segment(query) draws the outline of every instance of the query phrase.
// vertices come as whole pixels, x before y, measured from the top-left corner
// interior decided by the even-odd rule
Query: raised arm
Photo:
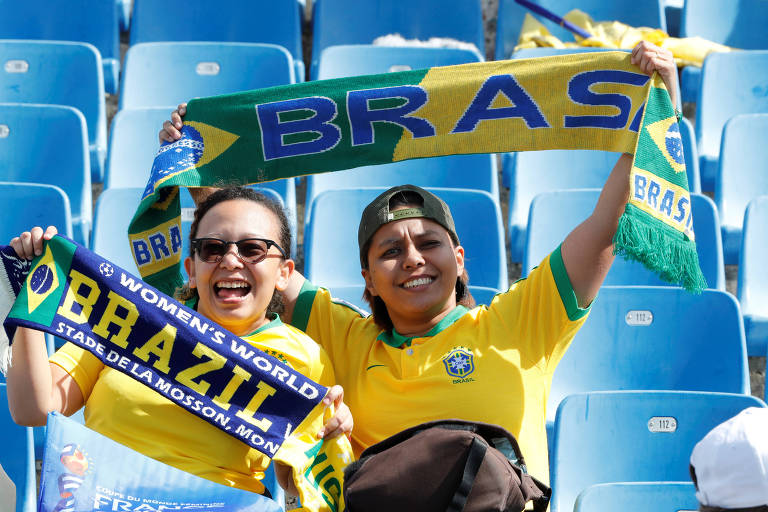
[[[623,154],[616,163],[603,188],[593,213],[567,236],[561,248],[563,261],[580,306],[585,307],[593,301],[609,270],[614,258],[612,241],[617,229],[619,219],[629,198],[629,177],[633,155]],[[654,71],[658,71],[665,83],[673,105],[677,105],[678,94],[677,77],[677,69],[671,52],[644,41],[636,46],[632,52],[631,62],[639,67],[645,74],[652,75]]]
[[[83,406],[83,396],[78,386],[72,377],[57,365],[49,363],[44,334],[40,331],[24,328],[18,328],[11,346],[12,361],[6,376],[9,408],[15,422],[22,425],[34,426],[45,425],[48,412],[57,411],[69,416]],[[11,245],[19,256],[30,259],[41,254],[43,239],[48,240],[56,234],[56,227],[49,227],[44,233],[41,228],[37,227],[11,240]]]

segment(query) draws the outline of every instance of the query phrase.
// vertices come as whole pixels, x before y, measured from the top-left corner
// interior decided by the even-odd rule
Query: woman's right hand
[[[56,226],[49,226],[45,231],[40,227],[36,226],[29,231],[24,232],[10,241],[11,245],[19,257],[30,260],[42,254],[44,240],[45,241],[49,240],[58,233]]]
[[[160,143],[166,142],[171,143],[181,138],[181,131],[183,124],[183,117],[186,113],[187,103],[181,103],[171,114],[171,119],[164,122],[161,130],[158,135]]]

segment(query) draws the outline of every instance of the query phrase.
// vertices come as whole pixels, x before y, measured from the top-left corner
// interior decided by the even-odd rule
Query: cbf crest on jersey
[[[448,374],[453,377],[459,378],[463,378],[474,372],[475,368],[472,352],[464,348],[455,348],[443,358],[443,363]]]

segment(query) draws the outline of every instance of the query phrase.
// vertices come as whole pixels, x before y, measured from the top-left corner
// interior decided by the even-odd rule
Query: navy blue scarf
[[[244,341],[191,309],[67,238],[57,236],[45,244],[44,253],[30,264],[18,258],[11,247],[0,247],[0,274],[1,312],[6,313],[5,330],[10,341],[17,325],[50,333],[73,343],[95,355],[106,365],[130,376],[187,410],[272,458],[284,440],[310,413],[326,394],[327,389]],[[251,377],[242,379],[242,369]],[[9,301],[16,297],[9,312]]]

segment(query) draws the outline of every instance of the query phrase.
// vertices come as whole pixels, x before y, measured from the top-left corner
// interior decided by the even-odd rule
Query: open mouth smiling
[[[413,289],[421,286],[425,286],[431,284],[435,279],[430,276],[419,276],[421,277],[414,278],[407,281],[400,285],[402,288],[409,289]]]
[[[248,282],[240,280],[227,280],[215,283],[214,290],[217,298],[224,299],[230,299],[241,298],[247,295],[251,291],[251,286]]]

